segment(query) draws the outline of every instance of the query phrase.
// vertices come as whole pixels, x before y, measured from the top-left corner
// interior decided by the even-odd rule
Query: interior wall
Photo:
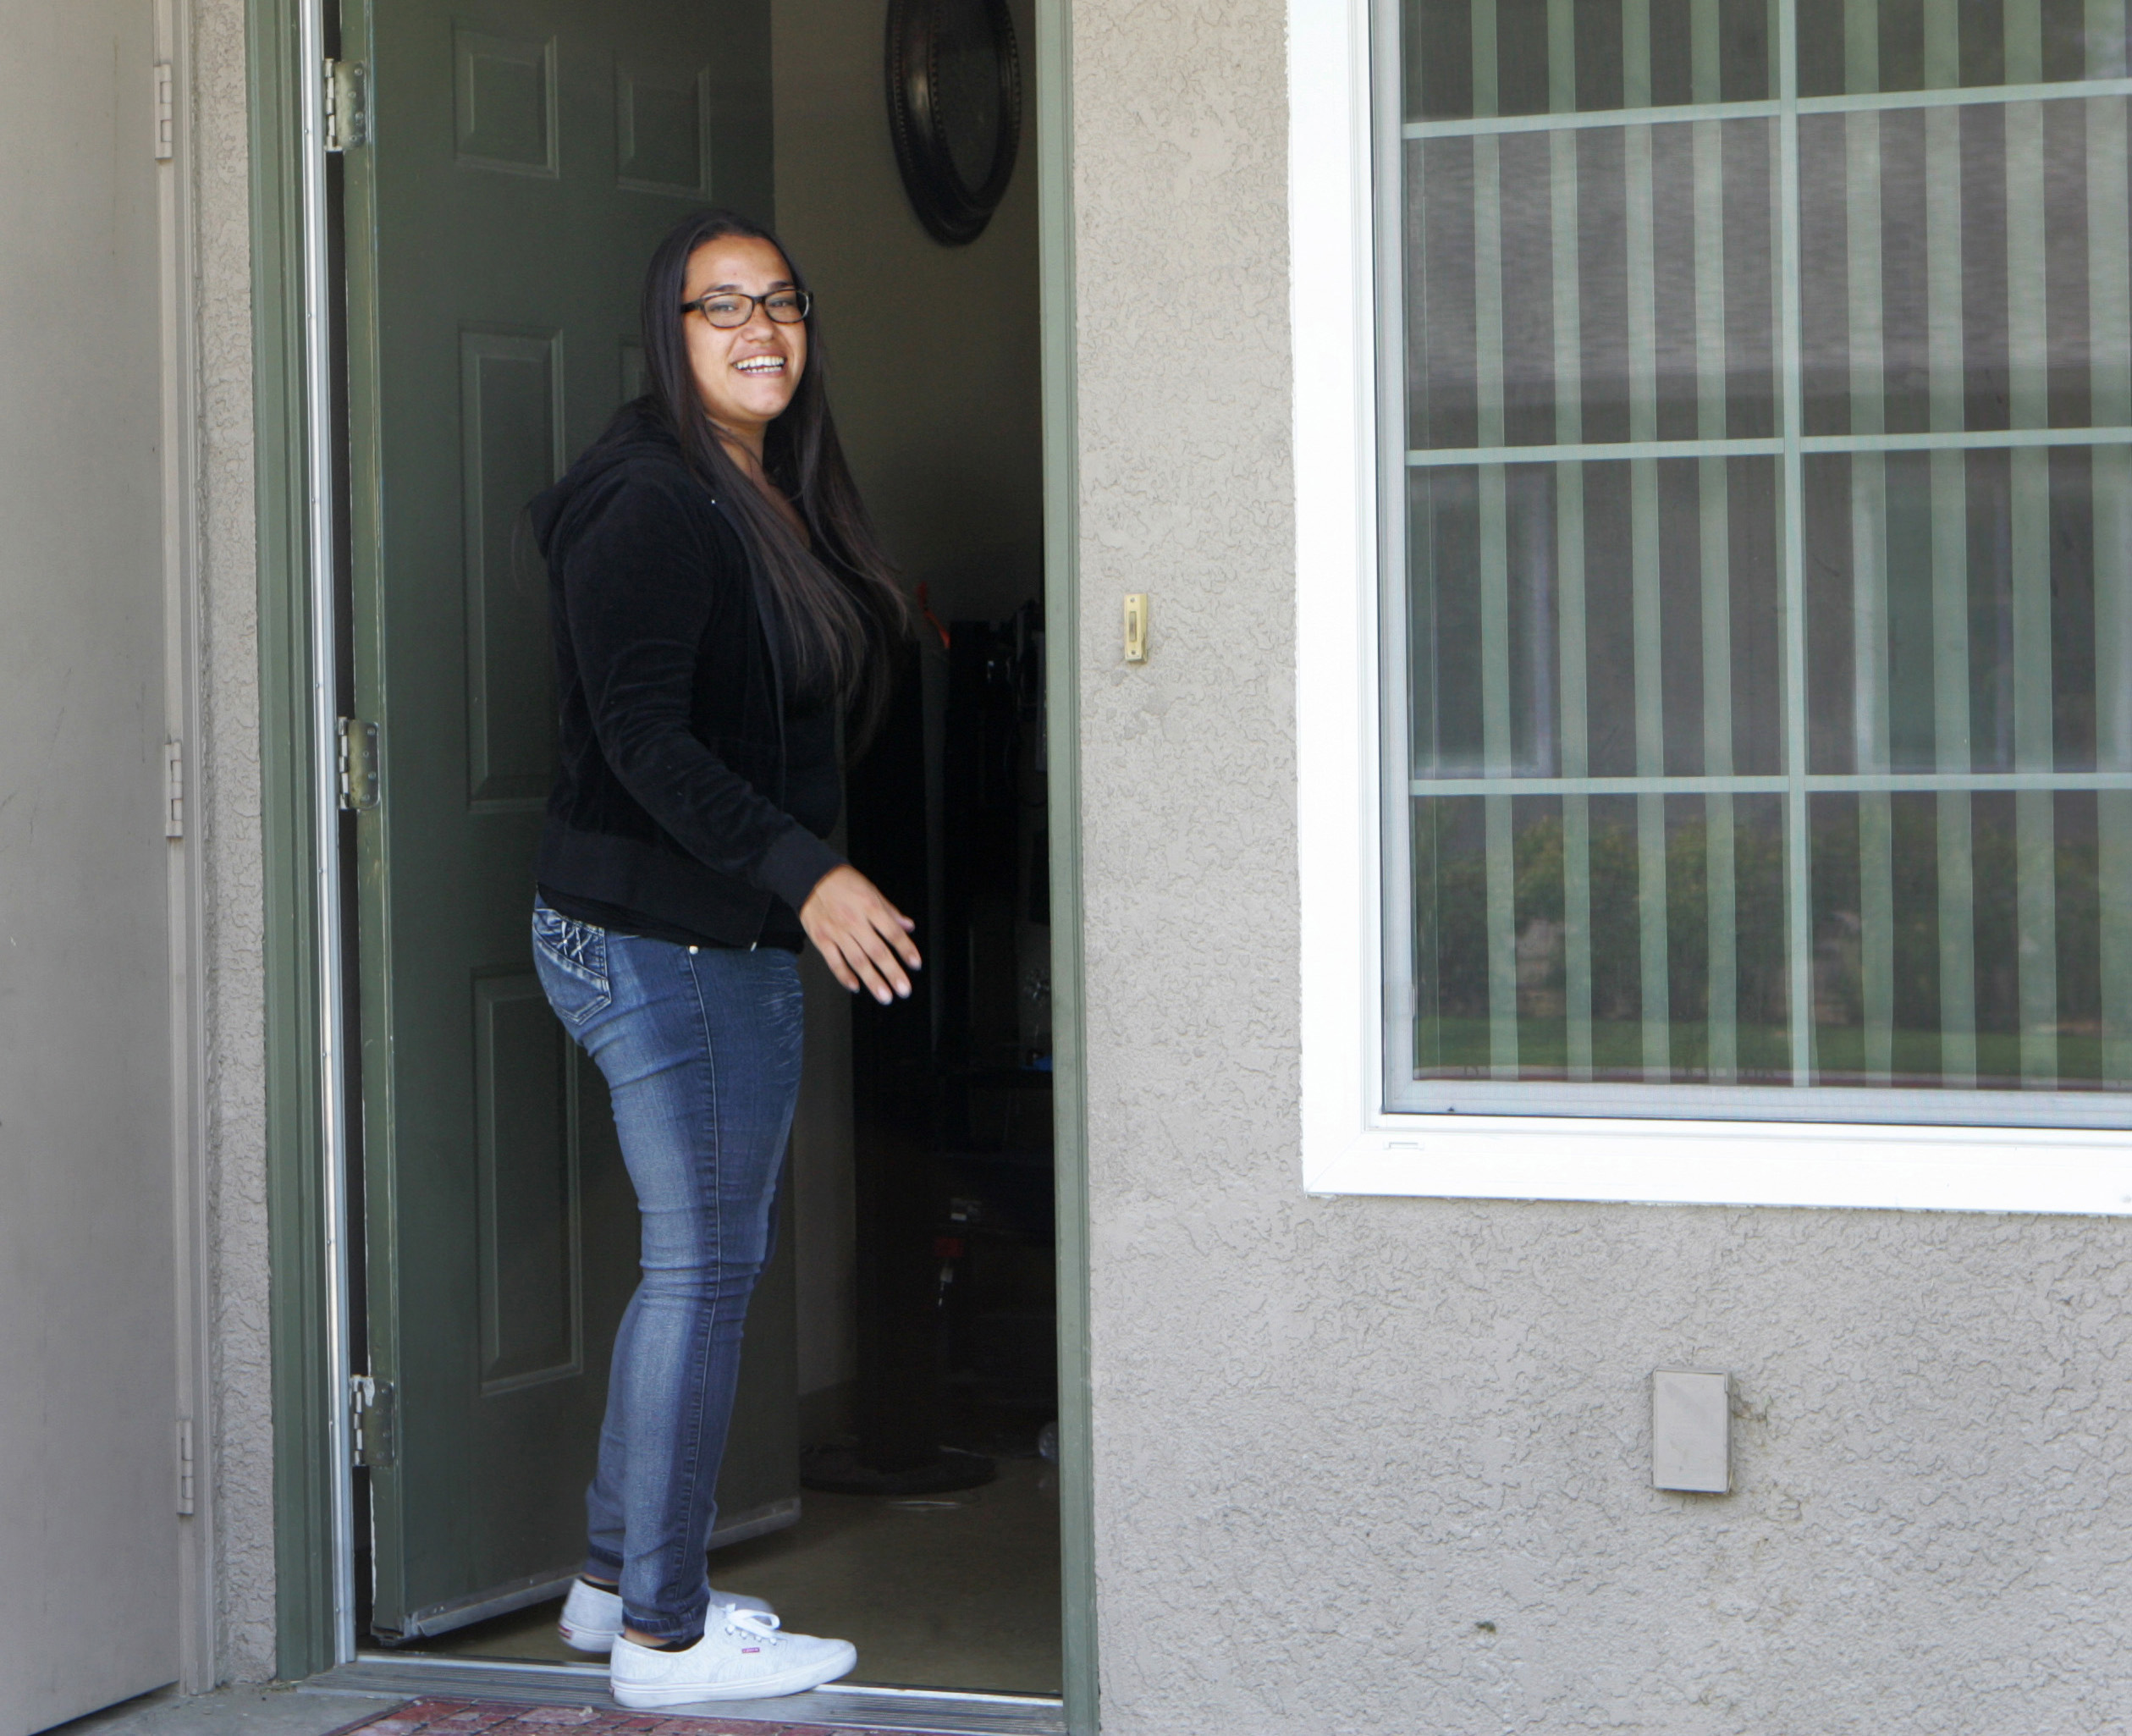
[[[906,581],[928,583],[934,611],[942,617],[1002,618],[1039,590],[1042,532],[1037,195],[1033,127],[1032,0],[1010,0],[1023,65],[1024,128],[1015,176],[985,232],[967,246],[945,247],[928,235],[910,207],[893,156],[884,88],[884,0],[773,0],[777,223],[817,295],[833,405],[854,474]]]
[[[837,427],[860,488],[906,583],[923,584],[939,618],[1002,619],[1040,594],[1042,532],[1038,289],[1032,0],[1010,0],[1024,71],[1024,126],[1016,173],[998,212],[975,242],[950,249],[931,239],[909,207],[894,157],[884,100],[883,0],[772,0],[777,227],[813,289]],[[802,1427],[818,1430],[835,1417],[834,1400],[856,1376],[848,1004],[824,969],[809,972],[807,1074],[794,1138]]]
[[[2132,1353],[2132,1221],[2040,1216],[1306,1197],[1298,1150],[1298,942],[1285,8],[1280,0],[1172,5],[1075,0],[1072,134],[1077,348],[1083,815],[1099,1662],[1105,1736],[1217,1728],[1240,1736],[1503,1731],[2073,1733],[2123,1725],[2132,1593],[2124,1371]],[[1734,1372],[1737,1493],[1664,1494],[1650,1487],[1648,1376],[1670,1363]],[[1143,668],[1120,662],[1119,598],[1152,593],[1153,653]]]

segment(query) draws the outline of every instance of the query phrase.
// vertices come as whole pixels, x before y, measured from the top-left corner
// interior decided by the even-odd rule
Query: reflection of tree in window
[[[1392,799],[1412,810],[1390,835],[1391,944],[1412,950],[1412,1000],[1391,1002],[1389,1100],[1408,1108],[1552,1100],[1416,1092],[1431,1078],[1484,1086],[1712,1084],[1922,1089],[1915,1114],[1964,1116],[1951,1093],[2021,1090],[2041,1122],[2072,1114],[2034,1094],[2132,1086],[2132,252],[2126,98],[2080,82],[2128,75],[2123,18],[2021,0],[1986,11],[1941,0],[1685,0],[1614,8],[1553,0],[1408,0],[1402,12],[1403,109],[1384,160],[1402,185],[1397,319],[1405,390],[1391,394],[1386,446],[1407,471],[1406,513],[1387,532],[1401,585],[1386,599],[1408,655],[1388,669]],[[1788,79],[1771,51],[1781,39],[1799,45]]]

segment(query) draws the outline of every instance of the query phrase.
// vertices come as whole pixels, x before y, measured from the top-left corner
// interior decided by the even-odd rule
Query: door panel
[[[519,334],[471,328],[461,332],[462,493],[467,622],[471,800],[475,803],[515,803],[538,813],[547,794],[557,740],[545,585],[532,583],[519,534],[521,510],[565,467],[560,332]]]
[[[549,1015],[530,968],[528,929],[533,857],[556,742],[544,579],[521,510],[597,433],[642,374],[635,334],[639,274],[658,236],[705,196],[769,215],[768,9],[763,1],[394,0],[349,9],[347,54],[369,63],[372,141],[345,157],[356,707],[381,727],[382,802],[357,820],[370,1373],[396,1387],[396,1458],[372,1473],[374,1629],[390,1638],[436,1631],[536,1596],[581,1562],[584,1510],[614,1331],[636,1279],[636,1219],[601,1080]],[[797,1512],[791,1259],[781,1253],[756,1298],[740,1411],[719,1496],[722,1528]]]
[[[575,1076],[568,1038],[550,1011],[535,974],[529,973],[477,979],[477,1081],[482,1397],[489,1398],[516,1387],[576,1377],[583,1371],[583,1321]]]
[[[168,904],[176,847],[163,837],[165,678],[162,356],[156,163],[148,132],[153,55],[150,8],[127,0],[0,3],[0,208],[8,218],[0,301],[0,1736],[21,1736],[169,1682],[178,1674],[176,1408]]]

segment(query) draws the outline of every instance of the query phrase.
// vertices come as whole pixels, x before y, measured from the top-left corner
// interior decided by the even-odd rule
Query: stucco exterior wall
[[[207,1438],[214,1486],[218,1673],[222,1679],[266,1679],[274,1673],[274,1535],[266,1190],[266,1119],[262,938],[264,897],[260,764],[246,77],[244,0],[191,0],[193,163],[200,424],[198,635],[201,728],[193,798],[204,891],[208,1204],[211,1239],[208,1283],[212,1411]]]
[[[1299,1186],[1292,622],[1294,619],[1285,190],[1284,16],[1279,0],[1080,1],[1073,8],[1087,978],[1099,1630],[1106,1733],[1502,1731],[2072,1733],[2123,1728],[2132,1711],[2132,1445],[2125,1425],[2132,1225],[2112,1220],[1308,1199]],[[1648,1375],[1674,1362],[1732,1369],[1738,1380],[1735,1495],[1683,1497],[1649,1489]],[[1120,662],[1120,595],[1153,595],[1153,658],[1143,669]]]
[[[1297,1146],[1297,935],[1282,9],[1276,0],[1081,1],[1074,8],[1086,879],[1099,1585],[1107,1732],[1490,1730],[2091,1732],[2132,1716],[2132,1488],[2123,1423],[2132,1334],[2124,1224],[2059,1219],[1305,1199]],[[249,280],[242,0],[192,0],[201,434],[203,719],[194,796],[207,888],[220,1665],[226,1677],[272,1673],[273,1595]],[[1645,1378],[1668,1361],[1732,1368],[1739,1383],[1735,1496],[1680,1497],[1649,1490]],[[1154,659],[1141,670],[1118,662],[1117,598],[1154,594]]]

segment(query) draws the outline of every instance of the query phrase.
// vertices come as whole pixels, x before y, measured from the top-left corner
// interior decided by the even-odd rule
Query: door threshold
[[[963,1691],[833,1684],[804,1693],[766,1700],[724,1701],[669,1709],[669,1714],[850,1729],[906,1731],[934,1736],[1067,1736],[1062,1704],[1055,1698]],[[302,1692],[461,1698],[611,1710],[605,1667],[594,1664],[514,1664],[366,1652],[299,1684]]]

